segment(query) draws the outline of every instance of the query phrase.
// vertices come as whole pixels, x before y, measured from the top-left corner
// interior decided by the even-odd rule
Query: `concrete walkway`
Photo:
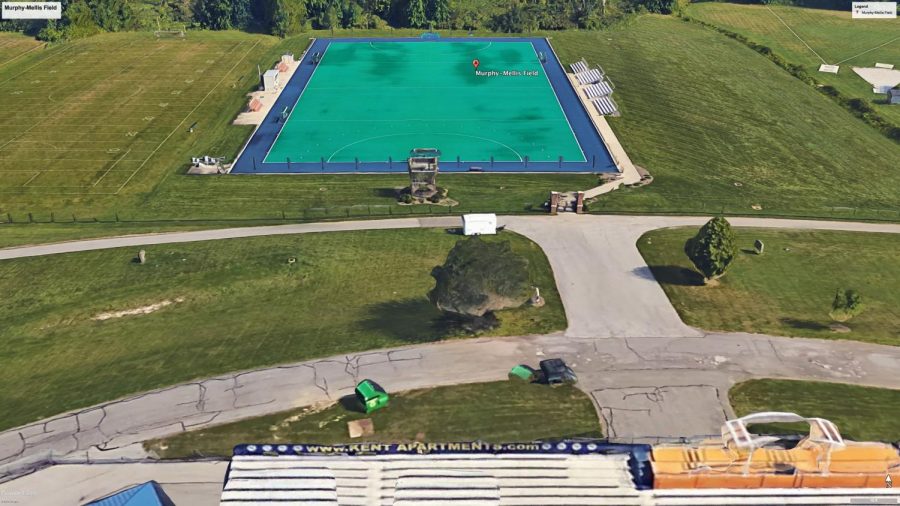
[[[845,341],[795,339],[743,334],[703,334],[682,323],[641,259],[634,242],[646,231],[663,227],[702,224],[705,218],[565,215],[554,217],[509,217],[504,220],[508,227],[531,238],[544,248],[552,265],[570,323],[565,335],[466,340],[422,345],[336,357],[233,374],[158,390],[66,414],[0,434],[0,465],[48,451],[81,458],[117,455],[143,456],[139,442],[192,429],[321,402],[331,402],[348,393],[362,376],[375,377],[393,391],[466,382],[500,380],[515,363],[534,363],[546,356],[562,356],[574,366],[580,377],[580,385],[598,404],[608,435],[625,440],[713,434],[730,411],[726,394],[732,383],[755,376],[823,380],[899,388],[900,348]],[[328,231],[445,226],[458,226],[456,218],[442,218],[306,224],[175,233],[92,240],[0,250],[0,259],[153,244]],[[900,233],[900,225],[735,218],[733,225]]]

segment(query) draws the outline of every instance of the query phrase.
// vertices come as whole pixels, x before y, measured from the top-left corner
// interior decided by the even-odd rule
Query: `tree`
[[[854,290],[842,289],[837,289],[829,315],[832,319],[838,322],[845,322],[858,315],[864,310],[864,305],[858,292]]]
[[[450,7],[449,0],[429,0],[426,12],[428,20],[432,22],[437,28],[448,28],[450,21]]]
[[[406,15],[406,25],[415,28],[421,28],[427,25],[427,20],[425,12],[424,0],[409,0],[405,13]]]
[[[232,4],[230,0],[196,0],[193,10],[196,19],[203,27],[215,30],[223,30],[232,28]]]
[[[723,217],[715,217],[708,221],[698,232],[696,236],[688,240],[685,245],[685,252],[707,281],[721,277],[730,266],[736,255],[736,245],[733,231],[728,221]]]
[[[491,326],[496,320],[492,311],[521,306],[528,300],[531,290],[526,259],[513,251],[509,242],[488,242],[474,236],[457,242],[442,266],[436,266],[431,273],[437,284],[429,294],[429,298],[440,310],[464,317],[476,323],[477,327]]]
[[[303,30],[307,17],[306,4],[301,0],[275,0],[273,1],[270,25],[270,30],[273,35],[283,37],[297,33]]]

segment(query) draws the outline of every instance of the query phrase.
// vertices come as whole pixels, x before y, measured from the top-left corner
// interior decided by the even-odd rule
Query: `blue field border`
[[[440,168],[441,172],[471,172],[476,168],[484,172],[527,173],[585,173],[614,172],[618,170],[601,137],[566,76],[564,69],[548,40],[541,38],[467,37],[430,40],[419,38],[348,38],[316,39],[303,56],[297,69],[262,122],[251,136],[232,168],[231,174],[316,174],[349,173],[406,173],[406,159],[377,162],[366,161],[352,162],[263,162],[285,123],[277,120],[286,106],[291,112],[317,67],[311,63],[315,53],[324,53],[331,42],[395,42],[428,43],[455,41],[480,42],[530,42],[537,52],[543,52],[547,58],[543,68],[587,161],[519,162],[495,161],[461,161],[454,159],[441,159]]]

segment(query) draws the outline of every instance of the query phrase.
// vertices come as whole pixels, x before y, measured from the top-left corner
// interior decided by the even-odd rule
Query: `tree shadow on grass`
[[[373,194],[377,197],[386,198],[397,199],[399,192],[396,188],[373,188]]]
[[[780,318],[780,321],[784,324],[794,328],[800,329],[821,331],[831,329],[828,325],[818,322],[810,320],[804,320],[792,318]]]
[[[453,324],[447,320],[443,313],[423,297],[398,301],[392,301],[373,304],[367,308],[369,316],[361,322],[364,329],[371,332],[377,332],[386,336],[412,342],[426,342],[439,340],[453,333]]]
[[[702,275],[690,269],[678,266],[668,265],[656,265],[652,266],[644,266],[636,268],[631,273],[638,277],[654,281],[663,284],[682,286],[704,286],[704,281]]]

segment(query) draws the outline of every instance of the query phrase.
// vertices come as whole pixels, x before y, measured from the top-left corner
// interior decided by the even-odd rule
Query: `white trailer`
[[[493,235],[497,233],[497,218],[495,214],[467,214],[462,216],[463,228],[463,232],[465,236],[478,235]]]

